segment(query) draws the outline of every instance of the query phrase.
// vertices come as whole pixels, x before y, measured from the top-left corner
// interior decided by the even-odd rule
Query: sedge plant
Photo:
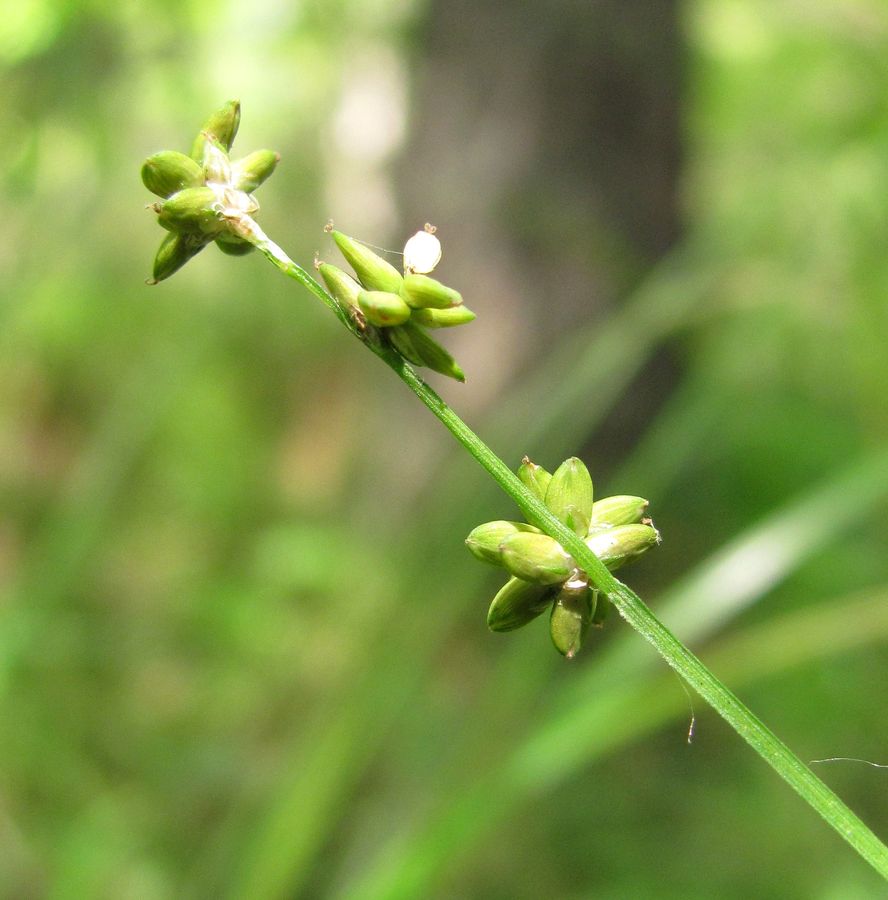
[[[326,229],[355,274],[323,261],[314,264],[326,288],[270,239],[255,220],[260,207],[253,194],[272,173],[281,157],[271,150],[259,150],[233,162],[229,154],[240,123],[240,103],[230,100],[206,121],[188,154],[165,150],[146,159],[141,172],[145,186],[161,198],[151,206],[166,234],[157,252],[150,284],[165,280],[211,243],[229,255],[244,255],[256,250],[284,274],[302,285],[331,311],[348,331],[394,372],[518,506],[526,521],[495,520],[474,528],[465,541],[475,557],[505,569],[510,577],[489,606],[487,622],[492,631],[512,631],[548,611],[550,636],[557,650],[570,659],[580,650],[591,627],[603,625],[611,606],[660,653],[664,660],[721,715],[742,738],[881,875],[888,880],[888,847],[655,616],[638,595],[613,575],[613,571],[659,544],[660,536],[647,514],[648,500],[626,494],[594,500],[592,479],[581,459],[568,458],[551,473],[525,457],[516,474],[480,439],[418,374],[415,367],[424,367],[461,382],[466,379],[460,365],[430,334],[437,329],[469,324],[476,316],[463,304],[462,294],[431,276],[441,257],[441,243],[429,224],[406,242],[402,272],[365,245],[328,225]]]

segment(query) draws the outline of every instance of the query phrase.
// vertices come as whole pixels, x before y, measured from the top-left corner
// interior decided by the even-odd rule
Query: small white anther
[[[432,272],[440,260],[442,255],[440,240],[433,233],[434,227],[427,224],[425,230],[417,232],[406,243],[404,249],[404,269],[406,273],[426,274]],[[432,227],[432,231],[427,230]]]

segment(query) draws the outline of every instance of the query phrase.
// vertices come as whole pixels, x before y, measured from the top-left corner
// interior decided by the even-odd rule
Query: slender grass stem
[[[477,852],[488,834],[520,805],[552,790],[583,765],[602,759],[681,716],[687,721],[688,701],[677,689],[670,673],[635,673],[621,683],[587,695],[575,714],[549,722],[523,743],[519,742],[490,767],[464,766],[465,781],[442,796],[437,815],[430,812],[416,830],[398,833],[383,849],[372,864],[361,869],[343,893],[368,900],[429,896],[445,873],[453,876],[469,852]],[[888,635],[888,591],[884,588],[844,598],[835,598],[740,630],[711,646],[711,658],[737,683],[755,686],[777,674],[883,642]]]
[[[341,322],[387,364],[517,504],[528,521],[559,542],[587,574],[595,587],[607,594],[624,619],[650,643],[676,672],[708,702],[755,751],[873,867],[888,881],[888,847],[781,741],[686,647],[673,635],[632,590],[613,576],[575,533],[556,519],[536,497],[530,493],[506,465],[416,373],[393,349],[378,339],[378,334],[372,329],[361,330],[348,310],[344,308],[308,273],[294,262],[257,227],[247,236],[273,265],[305,287],[337,315]]]

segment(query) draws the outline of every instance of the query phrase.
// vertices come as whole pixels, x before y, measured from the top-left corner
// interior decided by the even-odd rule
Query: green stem
[[[652,644],[669,665],[712,706],[751,747],[879,873],[888,881],[888,847],[781,741],[686,647],[676,638],[631,589],[614,577],[576,534],[551,514],[506,465],[413,370],[398,353],[381,341],[374,329],[360,329],[352,315],[324,290],[322,286],[257,228],[249,238],[278,269],[304,286],[334,312],[343,324],[385,362],[485,469],[518,506],[529,521],[560,543],[586,573],[593,584],[607,595],[625,620]]]

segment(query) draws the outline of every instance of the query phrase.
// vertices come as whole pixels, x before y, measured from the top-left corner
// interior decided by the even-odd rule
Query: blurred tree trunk
[[[597,2],[430,0],[422,30],[418,35],[410,142],[397,174],[405,220],[411,226],[430,220],[438,226],[446,253],[439,272],[444,280],[459,286],[479,315],[478,324],[453,335],[451,345],[466,362],[476,396],[489,401],[505,383],[567,330],[593,321],[629,291],[679,236],[677,189],[681,163],[680,120],[682,43],[675,0],[601,0]],[[662,355],[644,380],[645,390],[635,395],[639,421],[657,405],[675,377]]]

